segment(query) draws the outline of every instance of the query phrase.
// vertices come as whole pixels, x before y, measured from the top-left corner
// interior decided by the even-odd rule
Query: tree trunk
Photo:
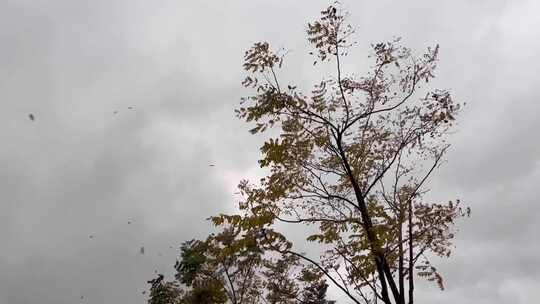
[[[385,258],[377,243],[378,243],[377,237],[373,232],[373,224],[369,215],[364,197],[351,169],[342,146],[340,133],[336,138],[336,142],[345,170],[353,188],[360,212],[368,241],[370,243],[371,251],[374,255],[380,282],[381,284],[381,295],[385,304],[392,304],[388,294],[388,290],[385,277],[388,279],[388,283],[390,286],[395,302],[399,304],[399,292]]]
[[[409,248],[409,252],[408,271],[409,291],[408,289],[409,297],[409,304],[413,304],[414,303],[413,299],[414,285],[414,279],[413,274],[414,276],[413,263],[413,240],[412,211],[413,211],[412,204],[412,198],[408,203],[408,228]]]
[[[398,236],[399,246],[398,251],[399,249],[399,257],[398,274],[399,286],[400,302],[401,304],[405,304],[404,283],[404,259],[403,236],[403,209],[401,204],[400,202],[399,217]]]

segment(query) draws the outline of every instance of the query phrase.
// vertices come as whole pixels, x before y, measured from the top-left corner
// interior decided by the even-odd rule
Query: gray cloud
[[[3,126],[0,130],[0,241],[0,304],[39,303],[74,303],[83,294],[85,303],[144,303],[143,289],[155,270],[170,274],[176,253],[168,246],[177,246],[184,240],[205,235],[212,228],[203,218],[234,207],[232,188],[240,178],[259,175],[255,167],[260,140],[246,133],[246,126],[234,117],[233,109],[244,92],[240,86],[242,53],[253,41],[266,40],[291,50],[283,77],[304,85],[321,78],[305,54],[304,26],[328,1],[290,2],[244,1],[233,2],[131,1],[5,1],[0,3],[0,118]],[[540,279],[536,214],[540,213],[535,193],[540,180],[539,151],[536,132],[540,127],[536,72],[540,66],[535,58],[540,49],[537,39],[540,27],[536,14],[540,8],[536,1],[455,1],[443,4],[427,1],[398,4],[388,1],[343,3],[351,12],[351,22],[356,24],[360,50],[349,59],[351,68],[364,69],[367,44],[402,35],[405,43],[418,50],[440,42],[441,60],[436,86],[450,88],[457,98],[467,102],[447,164],[431,184],[433,199],[461,198],[473,208],[473,217],[462,224],[453,259],[440,261],[440,267],[446,275],[447,291],[440,293],[433,285],[420,289],[419,298],[426,302],[453,303],[529,302],[540,295],[535,287]],[[36,122],[29,121],[27,114],[34,113]],[[140,246],[146,246],[145,256],[139,253]]]

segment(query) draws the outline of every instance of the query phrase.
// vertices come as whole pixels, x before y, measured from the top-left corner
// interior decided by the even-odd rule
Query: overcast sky
[[[142,292],[155,271],[171,272],[178,245],[185,240],[206,235],[211,227],[204,219],[216,213],[233,210],[235,186],[240,179],[260,175],[257,165],[259,140],[247,132],[247,125],[236,119],[233,112],[243,94],[241,62],[244,50],[260,39],[291,50],[285,69],[289,78],[301,84],[323,76],[311,64],[304,32],[307,22],[314,19],[329,1],[215,1],[0,0],[0,281],[0,304],[54,304],[83,303],[146,303]],[[540,205],[537,198],[540,181],[539,100],[540,0],[370,1],[342,1],[349,10],[361,51],[370,44],[402,35],[404,44],[420,51],[439,42],[441,49],[436,85],[451,90],[456,99],[467,102],[444,169],[435,176],[431,184],[433,198],[443,200],[460,198],[473,209],[473,216],[462,224],[453,258],[439,262],[448,289],[441,293],[435,286],[423,285],[418,291],[419,303],[531,303],[540,297]],[[350,69],[365,66],[366,57],[359,53],[345,62]]]

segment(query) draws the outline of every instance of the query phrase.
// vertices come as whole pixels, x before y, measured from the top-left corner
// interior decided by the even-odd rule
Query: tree
[[[438,44],[417,57],[397,39],[372,45],[372,68],[363,78],[344,72],[343,62],[355,43],[350,41],[355,29],[346,23],[347,15],[339,6],[331,6],[322,11],[319,19],[307,25],[307,36],[314,49],[310,54],[315,57],[314,63],[333,65],[336,73],[325,78],[306,94],[297,84],[282,84],[278,75],[283,66],[284,55],[273,51],[267,42],[258,42],[245,53],[244,69],[248,74],[242,84],[254,93],[243,99],[236,112],[238,117],[254,125],[250,132],[257,135],[273,128],[275,137],[270,136],[261,147],[262,157],[259,165],[270,173],[256,185],[243,180],[239,186],[244,199],[239,203],[240,215],[219,215],[212,218],[214,224],[235,227],[239,236],[246,235],[261,250],[300,259],[319,271],[355,303],[372,303],[376,298],[387,304],[414,302],[414,274],[437,283],[440,288],[444,287],[442,277],[431,263],[431,256],[450,256],[455,220],[467,214],[458,200],[445,203],[424,202],[426,181],[440,165],[449,146],[445,140],[461,107],[446,90],[430,89],[427,85],[434,76],[439,50]],[[276,224],[281,222],[299,226],[316,227],[318,231],[307,236],[306,241],[319,244],[321,258],[314,258],[299,252],[285,234],[278,232]]]
[[[243,303],[252,303],[261,296],[260,291],[260,280],[256,270],[262,261],[262,253],[252,240],[246,237],[238,238],[238,230],[227,228],[215,235],[211,235],[204,241],[194,240],[184,243],[181,248],[181,260],[176,263],[175,267],[177,271],[176,279],[192,289],[190,293],[197,297],[197,303],[203,303],[203,298],[208,299],[208,303],[225,303],[228,299],[232,304]]]
[[[179,304],[183,303],[181,300],[183,296],[183,291],[176,282],[163,282],[163,275],[159,274],[157,278],[148,281],[149,284],[151,284],[149,301],[147,302],[150,304]]]
[[[287,256],[279,258],[264,253],[257,244],[255,236],[240,235],[231,228],[227,227],[217,234],[211,234],[205,241],[193,240],[183,243],[181,247],[180,260],[174,265],[177,272],[174,281],[164,282],[164,276],[160,274],[152,280],[147,283],[151,284],[149,304],[153,304],[248,303],[256,304],[261,303],[271,303],[275,304],[298,303],[329,304],[334,302],[329,301],[325,302],[327,284],[324,279],[312,272],[311,276],[304,274],[300,277],[296,276],[300,269],[306,270],[295,256]],[[315,294],[309,294],[319,287],[324,288]],[[304,290],[300,295],[300,288]]]
[[[335,301],[331,301],[326,299],[326,294],[328,287],[323,273],[317,269],[310,265],[310,267],[305,267],[301,272],[300,280],[305,283],[304,287],[301,294],[301,303],[312,304],[335,304]]]
[[[267,290],[266,299],[269,304],[276,304],[280,303],[285,304],[290,304],[297,303],[299,288],[294,277],[291,273],[294,267],[298,265],[298,259],[294,256],[285,256],[275,261],[267,260],[264,265],[266,269],[262,273],[265,278],[265,286]]]

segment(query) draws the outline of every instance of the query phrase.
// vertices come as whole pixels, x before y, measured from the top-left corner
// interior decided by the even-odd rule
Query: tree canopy
[[[468,215],[471,210],[462,208],[460,201],[430,202],[425,200],[426,182],[440,166],[449,147],[447,139],[461,108],[448,91],[429,87],[438,62],[439,46],[430,47],[419,55],[401,44],[401,39],[372,44],[371,67],[363,76],[344,72],[343,66],[349,52],[356,44],[352,39],[354,28],[347,23],[347,13],[333,5],[322,11],[319,19],[307,24],[307,39],[312,46],[315,70],[322,64],[333,66],[336,72],[325,76],[311,88],[303,88],[297,83],[282,83],[279,76],[286,66],[284,53],[275,52],[267,42],[256,42],[245,54],[244,69],[247,74],[242,84],[252,93],[241,101],[236,115],[252,125],[250,132],[258,135],[272,129],[261,148],[260,166],[269,173],[258,182],[240,181],[239,188],[243,198],[239,203],[239,214],[221,214],[210,218],[223,231],[209,236],[207,240],[187,242],[182,249],[182,260],[177,264],[178,280],[192,289],[190,293],[201,291],[215,303],[332,303],[324,298],[329,283],[335,286],[354,303],[414,303],[414,276],[435,282],[439,288],[444,289],[443,277],[432,263],[432,256],[450,257],[456,219]],[[309,233],[303,241],[293,242],[281,228],[284,224]],[[305,242],[317,245],[318,252],[303,253]]]
[[[149,304],[163,304],[236,303],[270,303],[274,304],[283,303],[330,304],[335,302],[326,300],[326,293],[328,286],[325,281],[323,273],[309,265],[303,265],[296,256],[265,256],[255,243],[250,243],[249,238],[239,237],[230,228],[211,236],[204,240],[193,240],[185,242],[181,247],[180,260],[175,264],[176,273],[175,280],[165,282],[162,274],[147,282],[151,284]]]

